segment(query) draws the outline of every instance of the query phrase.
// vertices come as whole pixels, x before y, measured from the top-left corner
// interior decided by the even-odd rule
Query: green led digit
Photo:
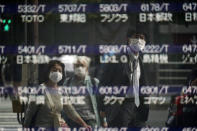
[[[5,20],[7,19],[3,19],[2,22],[4,25],[4,31],[8,32],[10,29],[9,23],[10,25],[12,21],[10,20],[12,19]]]
[[[7,23],[4,27],[4,31],[7,31],[5,32],[9,31],[9,25]]]

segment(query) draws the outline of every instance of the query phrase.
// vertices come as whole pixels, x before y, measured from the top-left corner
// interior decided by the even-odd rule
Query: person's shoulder
[[[42,82],[39,86],[39,88],[45,89],[46,88],[47,88],[45,84],[43,83]]]
[[[38,86],[45,87],[45,85],[46,84],[42,83]]]

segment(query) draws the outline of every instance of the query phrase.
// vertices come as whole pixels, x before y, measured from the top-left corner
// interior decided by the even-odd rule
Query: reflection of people
[[[141,85],[145,85],[145,81],[143,71],[142,64],[139,54],[140,56],[140,51],[144,48],[145,44],[145,36],[139,33],[136,33],[128,32],[128,44],[127,49],[128,55],[127,53],[128,62],[126,63],[111,64],[107,64],[104,72],[101,78],[101,85],[108,86],[128,86],[129,88],[127,92],[124,97],[125,99],[123,103],[122,104],[116,103],[112,105],[106,105],[105,110],[106,115],[107,117],[108,125],[114,127],[143,127],[148,118],[148,113],[149,109],[148,105],[144,105],[144,98],[140,93],[140,89],[139,89]]]
[[[83,94],[84,98],[84,103],[73,103],[73,105],[76,110],[83,119],[87,124],[93,126],[91,127],[99,126],[100,124],[100,120],[98,110],[97,95],[92,93],[96,90],[97,86],[98,88],[99,80],[95,78],[92,78],[89,74],[89,70],[88,72],[90,62],[90,58],[86,56],[77,56],[76,63],[74,63],[74,76],[71,77],[66,80],[65,79],[64,85],[66,85],[68,87],[78,87],[76,88],[85,87],[86,89],[86,94]],[[72,123],[67,123],[71,126],[77,126],[76,123],[70,122]],[[77,97],[82,95],[80,94],[75,94],[77,95],[73,95],[73,97]]]
[[[89,128],[89,126],[85,123],[74,109],[71,104],[63,105],[61,103],[61,96],[58,92],[58,84],[62,79],[64,77],[64,73],[63,68],[64,70],[64,66],[60,61],[55,60],[51,61],[50,61],[46,75],[47,75],[46,80],[44,83],[40,85],[40,86],[44,88],[44,104],[36,105],[35,101],[31,101],[27,109],[25,117],[24,126],[27,127],[32,127],[30,126],[39,127],[54,128],[58,127],[67,126],[65,122],[61,118],[61,110],[64,109],[64,110],[68,116],[81,125]]]
[[[20,86],[21,82],[21,66],[12,62],[8,62],[8,63],[1,66],[1,73],[2,83],[5,89],[5,94],[4,94],[6,98],[9,95],[10,96],[12,100],[16,98],[18,94],[15,92],[17,92],[17,88]]]
[[[170,106],[169,109],[169,114],[168,118],[166,122],[166,126],[171,127],[192,127],[197,125],[197,107],[195,102],[197,94],[195,91],[194,86],[197,86],[197,69],[194,69],[189,75],[187,81],[188,85],[188,89],[186,92],[182,92],[180,96],[176,96],[174,100],[173,98]]]

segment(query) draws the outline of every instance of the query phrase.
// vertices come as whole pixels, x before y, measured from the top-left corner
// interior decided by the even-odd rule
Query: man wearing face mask
[[[74,63],[74,76],[71,76],[73,77],[67,79],[64,83],[67,87],[75,87],[79,88],[83,86],[86,90],[86,94],[83,94],[84,97],[83,102],[84,100],[84,104],[77,104],[73,103],[73,105],[75,108],[75,109],[86,123],[92,127],[100,126],[100,121],[98,107],[97,98],[96,94],[93,93],[93,91],[95,91],[98,86],[99,82],[99,80],[90,76],[88,70],[90,62],[90,58],[85,56],[77,56],[76,61],[76,63]],[[67,124],[70,124],[70,127],[75,127],[79,126],[75,123],[73,122]],[[78,95],[73,95],[76,96],[80,96],[80,94],[76,94]]]
[[[144,98],[145,97],[140,94],[140,86],[145,85],[145,81],[143,67],[140,55],[141,52],[145,46],[145,37],[142,33],[138,33],[130,31],[129,31],[127,35],[127,57],[128,61],[125,63],[118,63],[106,64],[106,68],[104,68],[103,74],[100,80],[101,80],[101,85],[104,86],[128,86],[127,93],[123,94],[124,98],[124,100],[122,104],[118,103],[118,102],[112,105],[105,105],[105,113],[107,117],[107,121],[109,126],[112,127],[142,127],[146,126],[146,122],[148,118],[149,106],[144,104]]]

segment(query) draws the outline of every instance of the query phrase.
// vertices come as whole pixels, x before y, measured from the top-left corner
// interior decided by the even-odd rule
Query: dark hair
[[[139,38],[144,37],[142,38],[146,40],[147,36],[145,32],[141,31],[137,31],[130,29],[127,31],[127,38],[129,38],[134,35],[141,36],[141,37]]]
[[[196,68],[192,70],[189,74],[187,78],[187,83],[190,87],[191,85],[192,81],[196,79],[197,77],[197,68]]]
[[[45,75],[45,82],[49,80],[49,74],[53,66],[54,67],[56,64],[61,66],[62,68],[62,77],[63,75],[62,80],[57,84],[60,85],[63,83],[65,77],[65,73],[64,69],[65,67],[63,63],[61,61],[57,60],[52,60],[48,63]]]

